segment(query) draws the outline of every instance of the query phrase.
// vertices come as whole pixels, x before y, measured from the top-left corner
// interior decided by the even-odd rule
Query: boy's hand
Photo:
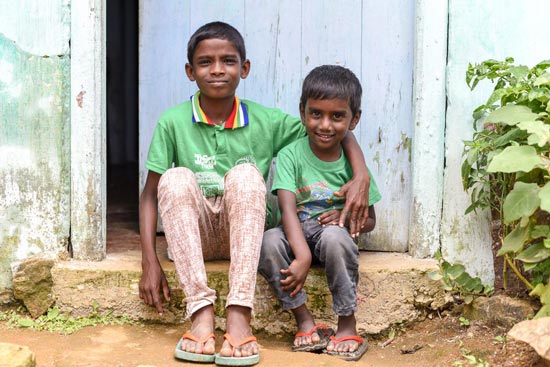
[[[139,295],[141,299],[143,299],[146,304],[150,306],[154,306],[159,314],[163,315],[163,308],[160,296],[160,291],[162,288],[162,293],[165,301],[170,301],[170,290],[164,273],[159,263],[154,264],[150,264],[146,262],[142,262],[142,276],[139,285]]]
[[[353,238],[358,237],[361,230],[366,224],[368,218],[370,175],[367,174],[366,176],[356,177],[355,176],[338,191],[333,194],[339,197],[345,197],[345,204],[340,216],[339,223],[339,227],[344,227],[346,223],[346,219],[349,219],[349,226],[350,232]]]
[[[311,257],[309,261],[305,260],[301,260],[297,259],[293,260],[288,269],[281,269],[280,272],[287,277],[280,281],[283,290],[294,290],[290,293],[290,297],[294,296],[302,289],[308,274],[309,268],[311,264]]]
[[[340,218],[341,214],[341,210],[333,209],[331,210],[323,213],[317,217],[319,224],[323,226],[328,225],[338,225],[339,223]]]

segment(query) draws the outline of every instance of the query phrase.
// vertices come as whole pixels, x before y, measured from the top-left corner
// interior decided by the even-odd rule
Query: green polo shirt
[[[253,163],[258,167],[266,181],[268,175],[272,159],[286,145],[305,135],[305,129],[298,118],[286,114],[278,109],[266,107],[248,100],[241,100],[248,124],[242,127],[232,128],[224,128],[224,126],[209,125],[198,121],[194,122],[192,104],[191,100],[171,108],[164,112],[157,123],[151,143],[145,168],[160,174],[173,167],[186,167],[193,171],[204,196],[209,197],[223,194],[223,179],[228,170],[238,164],[245,163]]]

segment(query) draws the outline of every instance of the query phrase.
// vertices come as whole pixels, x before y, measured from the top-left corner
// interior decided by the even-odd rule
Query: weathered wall
[[[550,43],[546,36],[548,32],[548,15],[550,11],[550,2],[543,0],[492,0],[488,1],[466,0],[451,0],[449,4],[449,43],[447,73],[447,83],[446,156],[444,183],[444,203],[442,216],[441,237],[442,253],[448,261],[463,263],[469,272],[479,275],[486,282],[492,282],[494,277],[492,263],[490,227],[487,213],[463,215],[470,203],[469,196],[463,191],[460,170],[462,159],[463,141],[472,139],[472,111],[487,99],[492,88],[491,83],[482,83],[471,93],[465,82],[465,74],[468,64],[479,62],[491,58],[501,60],[508,56],[514,57],[517,62],[531,66],[550,57]]]
[[[11,285],[10,263],[36,253],[66,251],[69,234],[70,194],[70,153],[69,136],[70,110],[69,106],[70,74],[69,42],[70,34],[70,0],[16,1],[0,0],[0,83],[0,302],[7,297],[5,292]]]

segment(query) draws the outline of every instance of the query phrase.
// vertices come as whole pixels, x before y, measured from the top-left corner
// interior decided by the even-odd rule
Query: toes
[[[315,333],[312,333],[311,338],[311,342],[316,343],[320,341],[321,340],[320,337],[317,332],[313,332]]]

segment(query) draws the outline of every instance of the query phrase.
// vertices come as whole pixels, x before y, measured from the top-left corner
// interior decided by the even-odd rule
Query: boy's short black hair
[[[361,109],[361,104],[362,88],[360,82],[354,73],[350,70],[344,67],[336,65],[323,65],[313,69],[306,77],[303,83],[300,101],[301,108],[304,108],[308,99],[324,100],[329,99],[336,99],[336,98],[348,100],[353,115],[357,114]]]
[[[199,43],[204,40],[211,39],[221,39],[226,40],[232,43],[239,53],[242,63],[246,58],[246,52],[244,40],[239,31],[232,26],[226,23],[218,21],[215,21],[204,25],[197,29],[190,38],[187,47],[187,52],[188,62],[192,64],[194,54]]]

